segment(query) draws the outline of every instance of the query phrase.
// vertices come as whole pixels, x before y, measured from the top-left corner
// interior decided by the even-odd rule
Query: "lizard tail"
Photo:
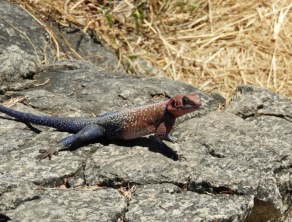
[[[55,117],[53,117],[39,116],[27,113],[17,111],[6,107],[2,105],[0,105],[0,112],[4,113],[8,115],[16,118],[19,120],[26,122],[34,123],[35,124],[54,127],[52,123]]]
[[[0,112],[4,113],[8,115],[16,118],[21,121],[45,126],[52,127],[56,128],[60,130],[77,131],[77,132],[84,126],[78,125],[80,124],[76,125],[76,121],[75,118],[65,118],[55,117],[39,116],[27,113],[21,112],[5,107],[2,105],[0,105]]]
[[[92,123],[96,123],[96,121],[89,117],[85,118],[71,117],[55,117],[39,116],[27,113],[21,112],[5,107],[0,104],[0,112],[4,113],[8,115],[16,118],[21,121],[51,127],[61,130],[75,133],[80,131],[82,129],[88,124]]]

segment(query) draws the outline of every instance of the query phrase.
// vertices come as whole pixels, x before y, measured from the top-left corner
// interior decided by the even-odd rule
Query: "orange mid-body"
[[[135,108],[121,112],[118,114],[124,117],[122,121],[123,123],[121,137],[123,139],[132,139],[151,134],[156,133],[157,129],[160,125],[166,121],[170,128],[171,129],[175,121],[175,117],[166,111],[167,105],[167,101],[163,102],[149,105]],[[165,129],[165,133],[169,133],[169,130]]]

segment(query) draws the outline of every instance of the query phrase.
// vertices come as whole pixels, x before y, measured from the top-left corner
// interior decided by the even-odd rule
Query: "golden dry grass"
[[[291,55],[292,43],[291,0],[251,0],[247,1],[237,0],[222,1],[210,0],[157,0],[147,1],[142,9],[145,14],[145,19],[138,35],[132,14],[141,0],[104,1],[84,0],[16,0],[32,12],[35,16],[40,18],[40,14],[44,15],[41,19],[53,18],[63,25],[67,25],[71,23],[84,27],[84,31],[91,28],[101,40],[115,50],[124,64],[130,64],[134,56],[146,61],[163,71],[167,77],[191,84],[206,92],[218,92],[229,100],[238,83],[256,84],[281,94],[292,97],[292,79],[291,75],[292,65]],[[112,29],[109,25],[107,17],[114,16]]]

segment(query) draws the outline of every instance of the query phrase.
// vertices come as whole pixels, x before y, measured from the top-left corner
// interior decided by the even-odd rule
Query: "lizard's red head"
[[[167,109],[170,113],[176,117],[179,117],[186,114],[200,109],[201,105],[202,105],[201,102],[200,98],[198,94],[193,94],[189,95],[179,95],[172,97],[169,101],[167,105]]]

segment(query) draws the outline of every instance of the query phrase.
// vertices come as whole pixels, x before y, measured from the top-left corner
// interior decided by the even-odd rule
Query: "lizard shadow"
[[[117,140],[119,139],[112,140],[105,138],[100,138],[92,140],[82,142],[78,142],[74,144],[63,150],[75,151],[87,145],[95,144],[98,143],[106,147],[107,146],[111,144],[112,144],[129,148],[129,149],[133,147],[138,146],[145,148],[148,148],[149,152],[159,153],[169,158],[171,158],[159,148],[159,145],[155,142],[154,137],[155,136],[151,136],[147,137],[142,137],[134,139],[128,140]],[[92,150],[92,152],[95,152],[98,148]],[[170,147],[168,148],[172,150]]]
[[[19,120],[14,118],[6,117],[1,117],[0,115],[0,119],[5,119],[11,121],[20,122],[25,124],[29,129],[38,134],[39,134],[43,131],[33,126],[31,123]]]

